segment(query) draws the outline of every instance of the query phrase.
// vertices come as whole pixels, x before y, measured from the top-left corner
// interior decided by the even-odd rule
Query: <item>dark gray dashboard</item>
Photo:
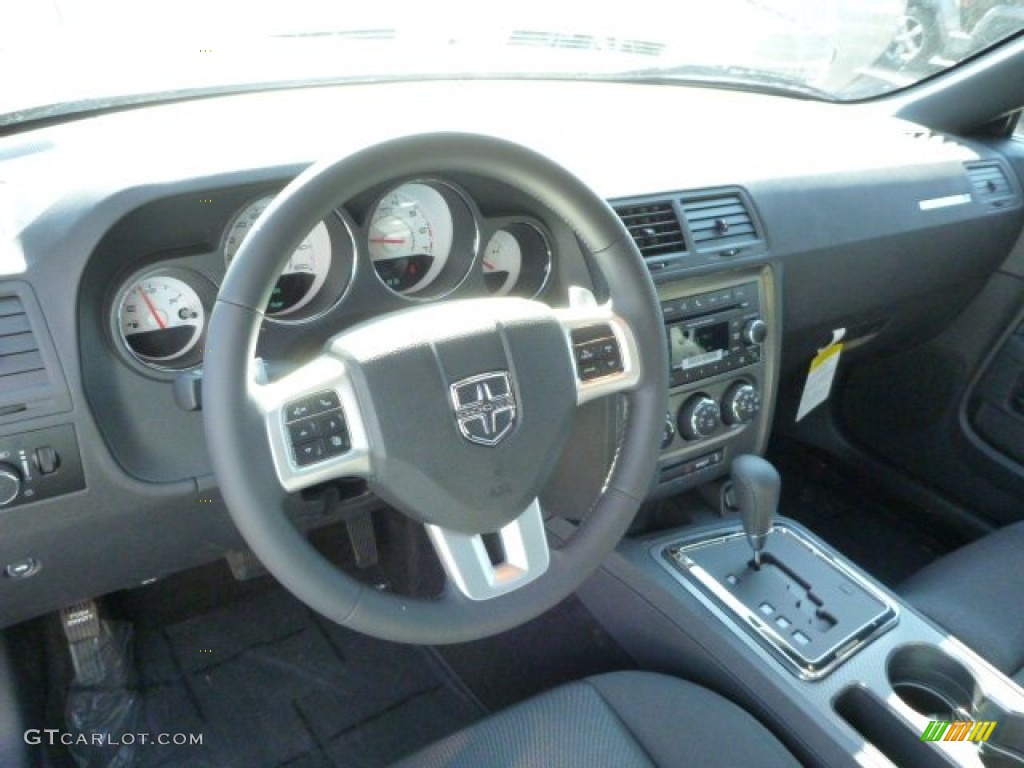
[[[200,413],[183,411],[174,401],[170,376],[138,370],[118,355],[108,324],[112,289],[126,276],[156,262],[171,261],[195,270],[216,285],[223,270],[222,233],[231,216],[247,201],[280,188],[316,158],[350,152],[390,136],[422,130],[478,131],[519,141],[561,162],[614,204],[684,200],[709,190],[736,189],[745,196],[757,226],[753,242],[742,248],[708,249],[698,244],[685,221],[679,248],[652,258],[652,273],[663,296],[682,296],[768,272],[772,277],[776,419],[792,420],[807,361],[835,327],[846,327],[853,355],[891,355],[935,333],[971,298],[1008,255],[1023,223],[1018,181],[1004,158],[983,144],[933,135],[873,110],[710,90],[596,83],[436,83],[325,88],[212,99],[114,113],[0,138],[0,295],[29,291],[38,305],[32,326],[41,347],[50,348],[57,407],[9,416],[0,407],[0,438],[56,427],[73,428],[85,488],[0,510],[0,570],[32,559],[39,566],[28,578],[0,577],[0,625],[10,624],[81,598],[128,586],[215,558],[240,543],[216,493],[203,443]],[[474,178],[450,178],[468,193],[482,218],[529,214],[551,231],[558,273],[542,297],[557,304],[569,286],[588,282],[584,254],[570,229],[515,191]],[[333,330],[402,304],[368,280],[316,324],[268,328],[262,353],[271,361],[312,351]],[[427,98],[445,105],[413,128],[368,113],[394,114]],[[1007,187],[994,193],[972,185],[977,167],[1003,169]],[[357,232],[364,223],[368,200],[338,201]]]

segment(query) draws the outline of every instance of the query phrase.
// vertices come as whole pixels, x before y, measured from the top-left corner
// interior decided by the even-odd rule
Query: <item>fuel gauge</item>
[[[539,294],[546,284],[551,268],[551,250],[546,237],[538,227],[524,221],[514,221],[495,231],[486,245],[481,262],[484,284],[489,293],[499,296],[507,295],[531,298]]]

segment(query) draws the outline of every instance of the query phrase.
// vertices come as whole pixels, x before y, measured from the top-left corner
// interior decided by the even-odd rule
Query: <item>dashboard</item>
[[[853,107],[696,88],[590,83],[505,81],[358,85],[222,97],[116,112],[0,138],[0,322],[20,323],[32,348],[0,351],[0,462],[10,463],[16,488],[0,516],[0,625],[12,624],[82,598],[137,584],[215,559],[242,544],[218,495],[203,437],[201,404],[184,398],[201,374],[206,324],[226,270],[279,191],[311,163],[412,132],[466,130],[508,138],[547,155],[581,178],[618,212],[649,265],[662,308],[673,360],[661,457],[652,471],[651,498],[694,487],[723,473],[732,454],[763,451],[771,429],[794,422],[808,362],[839,327],[845,330],[850,358],[892,355],[926,337],[971,300],[1012,248],[1024,218],[1012,161],[996,145],[932,134],[907,122]],[[371,318],[420,304],[494,295],[520,296],[564,306],[574,285],[602,293],[590,274],[587,253],[570,226],[521,191],[478,175],[438,170],[423,178],[398,178],[339,205],[281,258],[281,273],[267,308],[256,352],[272,378],[315,354],[329,336]],[[575,435],[570,451],[613,452],[607,426]],[[977,169],[998,172],[1005,185],[992,194],[971,194]],[[386,118],[434,103],[413,131]],[[571,455],[557,482],[574,482]],[[600,410],[592,423],[615,416]],[[365,487],[351,501],[366,503]]]

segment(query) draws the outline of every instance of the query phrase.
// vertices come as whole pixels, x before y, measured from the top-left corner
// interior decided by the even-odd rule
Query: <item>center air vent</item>
[[[687,250],[682,230],[671,201],[656,201],[648,203],[620,205],[615,206],[616,212],[622,220],[644,258],[649,259],[654,257],[680,253]]]
[[[1010,204],[1015,197],[1015,192],[1003,167],[1000,163],[993,161],[989,162],[973,163],[966,166],[967,172],[975,198],[982,204],[997,207],[1004,207]]]
[[[718,251],[735,249],[756,242],[759,238],[753,219],[742,196],[737,192],[727,192],[692,195],[681,199],[680,204],[697,251],[714,250]]]

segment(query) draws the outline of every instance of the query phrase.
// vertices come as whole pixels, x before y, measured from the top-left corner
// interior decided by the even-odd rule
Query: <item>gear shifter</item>
[[[780,495],[781,479],[776,469],[767,461],[756,455],[745,454],[737,457],[732,463],[731,474],[736,503],[739,509],[743,527],[748,541],[753,551],[754,568],[760,568],[761,554],[778,505]]]

